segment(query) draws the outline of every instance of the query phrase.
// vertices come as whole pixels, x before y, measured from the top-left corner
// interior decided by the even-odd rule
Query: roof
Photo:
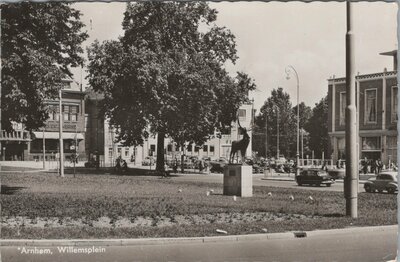
[[[380,55],[391,56],[396,56],[397,54],[397,50],[391,50],[393,51],[384,52],[380,53]]]

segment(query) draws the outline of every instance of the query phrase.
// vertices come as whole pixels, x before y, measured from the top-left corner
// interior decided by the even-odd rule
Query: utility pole
[[[278,160],[280,155],[279,148],[279,111],[278,107],[276,107],[277,111],[277,160]]]
[[[353,4],[350,0],[346,0],[346,7],[347,28],[346,35],[346,103],[346,129],[345,133],[346,151],[346,176],[344,180],[344,192],[346,200],[346,216],[351,216],[351,218],[357,218],[358,216],[357,211],[358,207],[358,174],[357,133],[357,126],[356,105],[355,70],[354,43],[354,35],[352,30],[353,22],[352,14]]]
[[[268,125],[267,121],[268,120],[267,118],[267,114],[265,114],[265,156],[267,159],[268,155],[268,132],[267,123]]]
[[[62,98],[62,89],[60,89],[59,92],[59,157],[60,175],[62,177],[64,177],[64,163],[63,136],[62,138],[63,130],[63,125]]]
[[[45,151],[45,129],[43,126],[43,136],[42,140],[43,144],[43,169],[45,169],[45,154],[46,156]]]

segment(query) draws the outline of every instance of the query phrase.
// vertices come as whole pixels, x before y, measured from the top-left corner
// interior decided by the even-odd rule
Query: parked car
[[[394,172],[389,171],[385,172],[382,172],[375,177],[371,178],[367,181],[365,182],[364,187],[365,191],[368,192],[374,192],[376,191],[381,192],[386,191],[391,194],[394,194],[397,190],[398,192],[397,177],[397,172]]]
[[[221,156],[218,160],[210,161],[211,169],[210,167],[210,172],[215,173],[223,173],[224,167],[227,163],[228,165],[228,160],[226,158],[222,157]]]
[[[324,184],[328,187],[330,187],[335,181],[327,172],[319,169],[306,169],[301,171],[299,175],[295,178],[298,185],[301,186],[304,184],[321,186],[319,185]]]
[[[151,166],[155,164],[155,162],[154,158],[150,157],[146,157],[142,162],[142,166]]]

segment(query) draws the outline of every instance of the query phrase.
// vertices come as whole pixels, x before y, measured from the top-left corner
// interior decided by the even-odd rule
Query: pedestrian
[[[379,158],[377,161],[377,169],[378,173],[377,171],[378,175],[381,171],[383,167],[383,164],[381,160]]]

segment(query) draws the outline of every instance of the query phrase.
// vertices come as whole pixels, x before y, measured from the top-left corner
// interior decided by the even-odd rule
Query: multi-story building
[[[119,143],[115,143],[115,130],[109,127],[109,123],[106,119],[100,128],[96,128],[102,136],[100,136],[104,142],[98,141],[98,145],[103,145],[103,148],[99,151],[104,152],[104,155],[100,154],[100,161],[106,166],[111,166],[115,164],[115,159],[120,156],[128,162],[133,162],[140,165],[145,158],[151,156],[156,156],[157,148],[157,134],[154,135],[145,140],[143,146],[131,147],[124,147]],[[221,157],[229,158],[231,143],[234,140],[238,140],[242,138],[242,134],[239,134],[238,124],[237,122],[232,124],[232,127],[229,134],[220,134],[216,132],[212,135],[210,139],[201,146],[190,144],[187,145],[185,149],[178,148],[171,138],[166,138],[164,142],[164,151],[166,159],[180,159],[181,154],[185,154],[187,156],[209,157],[215,159]],[[252,131],[248,129],[252,126],[254,116],[253,103],[241,105],[238,113],[240,126],[244,127],[248,130],[248,134],[252,139]],[[245,156],[251,156],[252,152],[251,143],[251,139]],[[92,132],[91,137],[96,136],[95,132]],[[87,151],[96,151],[89,148],[88,146]],[[93,113],[93,118],[95,118],[95,113]]]
[[[360,159],[381,159],[387,165],[393,162],[397,163],[397,127],[398,116],[397,112],[398,102],[397,65],[397,51],[383,53],[381,54],[393,56],[394,60],[394,67],[393,71],[384,70],[378,73],[362,75],[357,75],[355,79],[356,83],[356,96],[358,127],[358,150]],[[332,78],[328,80],[328,98],[329,104],[328,127],[331,143],[332,160],[345,159],[345,119],[346,97],[346,87],[345,78]]]
[[[14,132],[8,133],[3,130],[0,138],[2,142],[2,160],[23,160],[27,161],[34,160],[43,160],[43,154],[46,160],[54,160],[59,150],[59,119],[60,115],[59,104],[59,100],[46,100],[45,103],[49,106],[50,110],[49,118],[45,123],[45,128],[31,132],[25,131],[23,124],[14,124]],[[62,93],[62,109],[61,116],[63,120],[63,137],[65,157],[68,158],[76,151],[81,158],[85,158],[84,128],[85,126],[85,111],[84,98],[85,94],[81,89],[79,85],[71,79],[63,79],[64,87]]]

